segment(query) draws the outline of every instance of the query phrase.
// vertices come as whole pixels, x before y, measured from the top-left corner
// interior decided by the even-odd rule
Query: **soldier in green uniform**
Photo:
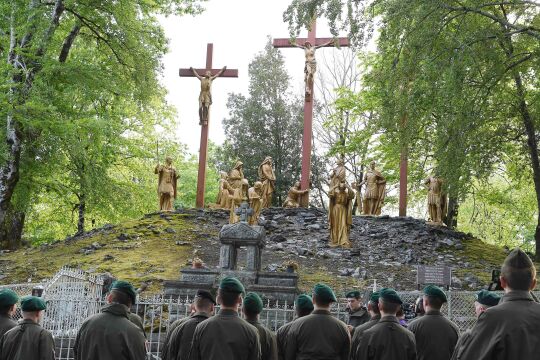
[[[477,317],[489,308],[495,306],[499,303],[501,297],[497,294],[493,292],[486,290],[480,290],[475,296],[475,304],[474,302],[475,309],[475,313]],[[470,336],[470,329],[462,333],[455,348],[452,358],[452,360],[456,360],[459,354],[460,354],[460,350],[463,346],[468,340]]]
[[[190,355],[190,360],[219,360],[223,359],[246,360],[259,360],[261,355],[258,331],[255,327],[238,316],[238,309],[242,302],[242,295],[245,291],[241,282],[237,279],[233,277],[225,277],[221,282],[218,290],[217,301],[221,306],[219,313],[211,318],[198,324],[195,331],[191,348]]]
[[[246,320],[249,323],[257,328],[259,336],[261,351],[261,360],[277,360],[277,346],[275,334],[263,325],[259,320],[259,315],[263,309],[263,302],[257,293],[249,292],[244,299],[242,310]]]
[[[440,311],[443,304],[447,302],[447,297],[443,290],[436,286],[432,285],[427,285],[423,291],[423,303],[425,311],[425,315],[414,320],[409,324],[408,329],[415,334],[417,356],[418,360],[449,360],[452,356],[459,337],[459,330],[456,324],[444,317]]]
[[[43,311],[47,308],[44,300],[38,297],[28,296],[21,299],[22,320],[20,320],[19,324],[4,334],[0,342],[0,360],[55,360],[55,347],[52,334],[48,331],[42,328],[39,324],[43,316]]]
[[[285,360],[325,360],[329,359],[342,360],[348,360],[350,349],[350,335],[346,324],[332,316],[330,312],[330,305],[337,300],[331,288],[323,284],[316,284],[313,290],[313,301],[315,309],[311,314],[294,321],[290,327],[288,336],[285,356]]]
[[[355,290],[356,291],[351,291],[346,294],[347,306],[347,311],[349,312],[348,325],[350,325],[349,329],[352,330],[357,327],[369,321],[370,316],[366,308],[362,305],[361,295],[359,291]]]
[[[144,360],[146,356],[145,341],[144,335],[139,327],[129,320],[130,308],[136,301],[136,293],[134,288],[130,283],[118,280],[114,282],[107,297],[108,304],[103,308],[101,313],[91,316],[83,322],[75,340],[74,348],[75,360],[94,360],[98,359],[111,360]]]
[[[182,322],[175,328],[170,336],[168,347],[164,349],[161,355],[163,360],[188,360],[194,333],[197,325],[212,316],[214,312],[214,307],[216,303],[212,295],[207,290],[198,290],[193,302],[195,313]]]
[[[193,302],[190,305],[190,312],[188,316],[186,317],[175,320],[174,322],[170,324],[168,330],[167,335],[164,342],[162,346],[162,353],[161,351],[162,360],[168,360],[168,349],[170,342],[171,336],[175,329],[184,322],[189,320],[191,316],[193,316],[196,312],[195,306]]]
[[[17,322],[13,320],[13,316],[15,315],[19,299],[16,293],[10,289],[2,289],[0,292],[0,338],[9,330],[16,326]]]
[[[314,310],[312,299],[307,295],[303,294],[299,295],[295,301],[295,307],[296,319],[298,319],[308,315]],[[278,357],[279,360],[284,360],[285,356],[287,343],[288,333],[291,325],[293,324],[294,320],[280,327],[277,332],[276,339],[277,337]]]
[[[530,291],[536,287],[536,269],[530,258],[521,249],[515,248],[506,258],[501,269],[500,281],[505,293],[498,305],[488,309],[480,315],[476,324],[471,331],[469,338],[459,351],[456,359],[465,360],[505,359],[510,360],[535,360],[539,358],[540,350],[540,305],[533,300]]]
[[[368,309],[371,319],[367,322],[355,328],[351,343],[351,357],[354,357],[356,353],[358,348],[359,342],[364,332],[372,327],[380,321],[381,315],[378,307],[380,294],[379,291],[375,291],[370,295],[370,299],[368,303]]]
[[[378,306],[381,314],[381,319],[369,329],[364,331],[360,339],[358,348],[352,359],[357,360],[416,360],[416,345],[413,333],[401,326],[396,316],[398,310],[402,304],[402,301],[394,289],[382,288],[379,293],[379,302]]]

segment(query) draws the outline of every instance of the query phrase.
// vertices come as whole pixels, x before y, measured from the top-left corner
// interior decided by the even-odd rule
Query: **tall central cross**
[[[209,110],[206,114],[206,121],[201,123],[201,132],[199,156],[198,177],[197,183],[196,206],[198,208],[204,208],[204,199],[206,175],[206,169],[208,142]],[[238,69],[230,69],[226,70],[222,69],[212,69],[213,49],[213,44],[207,44],[206,64],[206,68],[202,69],[194,69],[188,68],[180,69],[179,74],[180,77],[203,77],[209,71],[212,77],[218,76],[223,77],[238,77]]]
[[[313,87],[314,80],[306,84],[304,108],[304,125],[302,147],[301,190],[309,189],[310,185],[311,163],[312,139],[313,109]],[[345,47],[349,46],[349,42],[348,38],[317,38],[316,35],[316,18],[312,23],[307,38],[297,38],[295,44],[288,38],[284,38],[274,39],[273,44],[274,48],[287,48],[298,47],[298,45],[303,45],[308,42],[315,47],[332,47],[337,43],[341,47]],[[307,207],[309,203],[309,191],[299,199],[301,207]]]

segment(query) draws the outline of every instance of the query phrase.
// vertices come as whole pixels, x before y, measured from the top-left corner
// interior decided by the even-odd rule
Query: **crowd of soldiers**
[[[296,318],[278,329],[275,334],[258,320],[264,306],[260,296],[252,292],[246,294],[243,284],[235,277],[226,277],[220,282],[216,300],[209,291],[199,290],[194,298],[191,315],[171,324],[161,355],[163,360],[304,360],[312,359],[337,360],[444,360],[456,359],[467,360],[507,359],[531,360],[540,358],[540,304],[534,301],[531,291],[536,285],[536,269],[529,257],[519,249],[514,249],[502,264],[500,280],[505,295],[501,297],[484,289],[476,294],[475,309],[478,319],[473,328],[460,335],[457,325],[441,314],[441,308],[448,298],[441,288],[431,285],[424,288],[421,300],[417,305],[419,316],[408,323],[402,318],[402,301],[396,290],[384,288],[371,293],[367,306],[363,308],[359,291],[353,291],[346,294],[350,314],[347,324],[333,316],[330,311],[331,305],[338,300],[331,288],[323,284],[316,284],[311,295],[299,295],[295,302]],[[85,320],[77,335],[73,349],[76,360],[144,360],[148,351],[144,331],[139,317],[129,311],[136,300],[136,292],[132,285],[123,281],[114,282],[102,312]],[[21,299],[22,320],[17,324],[12,319],[19,299],[12,290],[0,290],[0,360],[55,360],[54,343],[51,333],[39,326],[46,304],[41,298],[30,296]],[[214,315],[217,303],[221,309]]]

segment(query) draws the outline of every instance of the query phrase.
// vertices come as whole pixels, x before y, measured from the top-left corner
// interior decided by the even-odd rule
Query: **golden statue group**
[[[380,216],[386,193],[386,180],[380,171],[376,169],[376,162],[371,162],[360,183],[349,184],[346,179],[346,170],[343,160],[339,159],[329,178],[329,205],[328,218],[330,234],[330,247],[350,247],[350,233],[352,222],[353,209],[356,205],[357,212],[363,215],[374,216]],[[272,157],[267,156],[258,167],[258,179],[250,188],[249,181],[244,177],[243,163],[239,160],[228,173],[224,171],[220,172],[219,188],[216,203],[211,207],[229,210],[229,223],[237,223],[240,218],[237,210],[243,202],[247,202],[253,211],[252,216],[248,219],[251,225],[257,225],[262,208],[271,207],[276,178],[273,167]],[[177,182],[178,176],[175,169],[172,165],[172,159],[167,157],[164,165],[157,164],[154,172],[159,175],[158,188],[160,211],[173,211],[173,202],[177,195]],[[428,190],[428,201],[429,219],[431,223],[441,225],[446,215],[447,202],[446,195],[443,191],[443,182],[439,177],[431,176],[425,180],[424,184]],[[286,200],[282,206],[286,208],[300,208],[300,198],[310,190],[301,190],[300,183],[296,182],[289,190]],[[363,185],[365,189],[362,195]]]

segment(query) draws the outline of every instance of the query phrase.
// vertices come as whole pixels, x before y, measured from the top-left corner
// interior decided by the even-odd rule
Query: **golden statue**
[[[355,200],[353,204],[353,213],[358,215],[362,214],[362,203],[363,203],[362,199],[361,188],[356,181],[351,184],[351,187],[355,190],[356,194]]]
[[[306,97],[310,98],[312,94],[311,93],[311,89],[312,89],[316,71],[317,70],[317,66],[315,54],[316,49],[326,46],[334,42],[333,40],[318,46],[314,46],[308,41],[305,42],[303,46],[295,43],[293,45],[304,50],[305,54],[305,66],[304,70],[305,76],[304,80],[305,82],[305,91]]]
[[[177,195],[177,181],[178,177],[175,169],[172,165],[172,158],[166,156],[165,165],[160,165],[158,164],[155,168],[155,174],[159,174],[158,189],[159,201],[160,207],[160,211],[173,211],[173,199],[176,199]]]
[[[207,125],[208,123],[209,114],[210,106],[212,103],[211,86],[213,81],[223,73],[227,69],[224,67],[215,75],[213,77],[211,71],[207,71],[203,76],[199,75],[191,66],[190,69],[195,76],[200,80],[201,84],[201,88],[199,98],[199,113],[200,125]]]
[[[249,220],[249,225],[257,225],[260,214],[262,208],[263,200],[263,196],[264,186],[262,182],[256,181],[253,187],[249,188],[248,192],[249,204],[253,211],[253,213]]]
[[[237,161],[234,167],[230,172],[228,176],[228,181],[230,184],[234,189],[239,188],[242,186],[242,180],[244,179],[243,168],[243,164],[241,161]]]
[[[219,186],[217,199],[216,203],[216,207],[218,208],[225,209],[229,209],[230,207],[230,193],[227,186],[228,182],[228,176],[227,172],[221,170],[220,175]]]
[[[447,211],[447,200],[446,195],[443,191],[443,180],[437,177],[432,176],[426,179],[424,183],[428,190],[428,200],[429,220],[436,224],[442,224]]]
[[[300,190],[301,186],[300,187],[300,182],[296,182],[293,187],[292,186],[289,190],[288,195],[283,205],[284,208],[299,208],[300,206],[300,197],[307,193],[308,193],[308,189],[304,190]]]
[[[365,184],[366,188],[363,198],[363,215],[380,215],[385,196],[385,189],[386,181],[382,174],[375,168],[376,162],[372,161],[369,168],[364,176],[364,180],[359,185],[360,187]]]
[[[341,158],[337,160],[336,166],[332,171],[330,177],[330,183],[329,188],[331,189],[337,187],[342,182],[346,181],[346,170],[344,166],[344,160]]]
[[[335,247],[339,246],[344,247],[350,247],[350,243],[349,239],[352,222],[352,208],[355,195],[354,190],[344,181],[329,189],[329,219],[330,235],[331,241],[330,246]]]
[[[272,165],[273,165],[271,156],[267,156],[263,162],[259,165],[258,172],[259,179],[262,184],[262,208],[267,208],[271,207],[272,201],[272,194],[275,188],[275,183],[276,179]]]
[[[228,190],[233,194],[230,197],[230,212],[229,223],[231,224],[239,222],[240,218],[238,214],[236,214],[236,210],[244,201],[248,201],[248,194],[249,184],[247,179],[242,179],[240,187],[234,188],[228,184]]]

